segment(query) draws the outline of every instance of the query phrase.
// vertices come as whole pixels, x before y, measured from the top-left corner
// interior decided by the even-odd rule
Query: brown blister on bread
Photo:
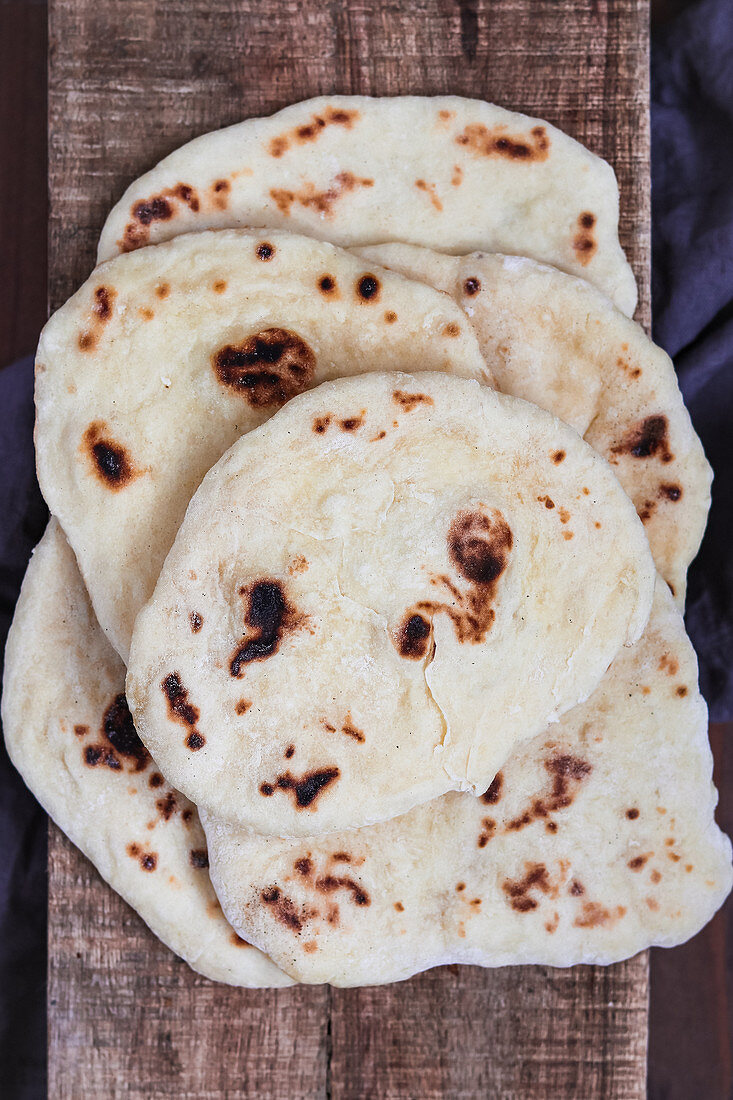
[[[310,121],[292,128],[270,139],[267,148],[270,155],[275,158],[280,158],[294,146],[315,142],[328,126],[337,125],[350,130],[361,115],[358,110],[333,107],[328,106],[324,111],[312,115]]]
[[[499,771],[487,790],[480,797],[483,803],[493,805],[498,803],[501,797],[504,783],[503,773]]]
[[[498,512],[491,518],[481,511],[459,513],[452,523],[448,537],[449,554],[452,562],[460,574],[472,583],[484,586],[493,584],[507,568],[509,554],[513,544],[513,536],[508,524]]]
[[[327,274],[323,274],[317,281],[318,289],[325,297],[340,297],[338,290],[337,281],[334,276]]]
[[[270,261],[273,257],[276,251],[275,246],[264,240],[257,245],[255,251],[257,256],[261,261],[266,262]]]
[[[85,330],[79,334],[78,341],[77,341],[79,349],[83,351],[91,351],[96,346],[98,339],[97,335],[94,331]]]
[[[179,183],[174,186],[163,190],[150,198],[135,202],[131,209],[131,218],[125,226],[122,240],[117,242],[122,252],[132,251],[148,243],[150,238],[150,226],[157,221],[169,221],[176,215],[179,206],[186,206],[193,214],[200,210],[200,200],[194,187],[184,183]]]
[[[292,899],[286,896],[278,886],[265,887],[260,893],[260,899],[277,920],[296,933],[300,933],[305,923],[315,915],[312,909],[304,906],[298,909]]]
[[[114,301],[118,293],[113,288],[102,285],[95,289],[93,311],[101,323],[106,323],[112,315]]]
[[[415,187],[419,190],[427,195],[433,208],[438,212],[442,212],[443,208],[443,204],[437,194],[436,185],[421,178],[415,181]]]
[[[297,204],[326,217],[331,217],[336,203],[344,196],[358,189],[372,187],[374,182],[372,178],[358,177],[347,170],[337,174],[329,186],[319,191],[311,181],[304,183],[299,190],[283,188],[271,188],[269,194],[283,216],[290,216],[292,205]]]
[[[272,782],[264,782],[259,786],[260,793],[266,797],[270,797],[278,790],[291,792],[294,796],[297,809],[310,809],[322,793],[328,786],[339,778],[340,774],[339,768],[335,766],[327,766],[307,773],[300,777],[296,777],[289,771],[276,777]]]
[[[431,622],[421,614],[408,612],[405,618],[396,633],[395,637],[397,649],[402,657],[413,660],[421,660],[426,656],[430,644]]]
[[[526,862],[524,876],[517,880],[506,879],[502,884],[502,888],[512,908],[517,912],[528,912],[537,908],[539,903],[532,894],[538,893],[549,895],[553,893],[553,889],[547,869],[543,863],[536,863]]]
[[[190,627],[193,633],[197,633],[200,631],[203,624],[203,618],[198,612],[192,611],[189,616]]]
[[[638,459],[657,458],[665,464],[673,460],[674,456],[670,451],[668,435],[668,421],[666,415],[657,414],[645,418],[628,432],[621,442],[611,448],[611,455],[620,455],[625,454]]]
[[[200,714],[199,709],[189,702],[187,689],[183,686],[179,673],[174,672],[169,674],[162,680],[161,687],[167,700],[169,717],[190,730],[185,742],[190,751],[197,751],[202,748],[205,743],[205,739],[196,728]]]
[[[584,266],[588,264],[596,252],[598,246],[593,231],[596,224],[596,216],[590,212],[586,211],[580,214],[577,220],[577,231],[573,239],[573,249],[579,262]]]
[[[455,142],[477,156],[503,158],[515,161],[540,162],[547,160],[550,148],[550,140],[543,126],[534,126],[529,135],[508,135],[503,125],[489,129],[485,124],[473,123],[465,126],[464,130],[455,137]]]
[[[592,928],[612,924],[626,914],[626,908],[618,905],[613,911],[596,902],[588,901],[583,903],[581,912],[575,919],[573,923],[575,927],[584,928]]]
[[[397,404],[406,412],[412,412],[418,405],[422,404],[430,406],[434,406],[434,399],[428,395],[421,393],[412,393],[400,390],[395,390],[392,395],[393,402]]]
[[[310,855],[298,858],[294,863],[294,869],[318,893],[329,894],[342,890],[348,891],[354,904],[360,906],[367,906],[371,904],[368,893],[356,880],[349,876],[328,873],[320,875],[315,872],[313,861]]]
[[[501,514],[496,512],[490,517],[477,510],[459,513],[451,524],[447,539],[450,560],[460,575],[470,583],[467,591],[463,591],[446,575],[431,576],[431,584],[444,589],[451,600],[420,600],[406,612],[401,625],[393,635],[396,646],[401,655],[409,659],[422,659],[428,652],[430,630],[433,616],[442,612],[451,619],[459,643],[483,643],[495,619],[494,603],[497,583],[507,566],[513,543],[512,532]]]
[[[230,660],[230,674],[237,679],[244,675],[243,666],[255,660],[259,661],[267,659],[277,651],[283,637],[304,624],[306,617],[298,612],[288,601],[284,586],[280,581],[270,578],[265,578],[241,589],[239,594],[246,600],[245,624],[248,629],[244,641],[237,647]]]
[[[569,807],[573,803],[580,784],[592,773],[592,767],[588,762],[568,753],[562,753],[553,755],[544,761],[544,765],[551,778],[551,785],[549,789],[534,797],[527,809],[507,822],[504,828],[504,832],[516,832],[539,819],[544,820],[561,810]]]
[[[496,835],[516,832],[541,819],[549,832],[555,832],[557,827],[550,817],[561,810],[569,807],[574,800],[580,785],[591,773],[592,767],[589,763],[568,753],[554,753],[543,762],[551,778],[550,788],[533,797],[528,807],[519,814],[505,822],[500,828],[493,819],[485,818],[481,820],[477,846],[483,848]],[[496,804],[503,794],[503,776],[500,771],[488,789],[480,798],[486,804]]]
[[[212,357],[212,367],[219,382],[244,397],[253,408],[263,408],[282,405],[309,387],[313,380],[316,364],[315,354],[309,344],[297,334],[280,328],[269,328],[249,336],[236,345],[230,344],[219,349]]]
[[[137,772],[145,770],[151,759],[135,728],[124,693],[119,693],[113,699],[104,712],[99,733],[100,740],[83,748],[83,758],[88,767],[96,767],[101,764],[114,771],[122,771],[124,762],[128,763],[128,771]],[[76,736],[86,736],[89,732],[89,727],[75,727]]]
[[[168,822],[177,810],[177,800],[174,792],[170,791],[165,795],[156,801],[156,808],[161,818],[165,821]]]
[[[224,210],[228,207],[231,189],[231,185],[230,181],[224,178],[216,179],[212,184],[210,188],[212,205],[219,210]]]
[[[206,848],[201,848],[199,849],[191,849],[189,853],[189,861],[191,866],[196,869],[209,869],[209,862],[208,853]]]
[[[664,483],[659,486],[659,496],[667,500],[672,503],[678,503],[683,494],[682,487],[677,484]]]
[[[154,872],[157,866],[158,856],[156,852],[147,852],[138,844],[134,842],[127,845],[126,850],[128,855],[138,861],[142,870],[149,872]]]
[[[94,421],[87,427],[82,438],[81,450],[86,456],[96,477],[105,487],[115,491],[126,487],[139,476],[140,471],[136,469],[126,448],[112,438],[107,425],[102,421]]]
[[[364,273],[359,279],[356,285],[356,290],[357,296],[361,301],[368,302],[375,302],[379,300],[381,293],[381,284],[379,279],[372,273]]]

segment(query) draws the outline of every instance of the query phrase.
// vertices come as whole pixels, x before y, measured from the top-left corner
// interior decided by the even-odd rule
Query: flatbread
[[[441,374],[394,374],[342,378],[294,399],[266,424],[238,441],[206,477],[191,503],[150,602],[135,622],[126,691],[139,733],[170,780],[196,802],[217,815],[281,837],[314,834],[385,820],[451,789],[484,790],[517,741],[531,737],[595,688],[621,645],[637,640],[650,610],[655,572],[642,526],[610,468],[574,431],[543,410],[475,383]]]
[[[37,356],[37,463],[40,486],[53,514],[57,515],[75,552],[101,626],[125,661],[135,615],[150,595],[191,496],[205,473],[237,438],[266,419],[291,396],[326,379],[373,370],[439,370],[492,381],[465,316],[449,296],[373,267],[331,245],[284,233],[234,230],[190,235],[121,257],[97,269],[84,286],[51,318],[42,333]]]
[[[362,257],[450,293],[467,313],[499,390],[539,404],[573,426],[612,466],[643,521],[657,568],[669,585],[681,609],[684,605],[687,567],[698,551],[707,520],[712,473],[679,391],[674,366],[666,353],[649,339],[640,326],[629,320],[600,292],[585,281],[522,257],[480,254],[453,257],[406,245],[388,245],[359,250]]]
[[[57,522],[53,518],[29,565],[7,644],[2,699],[2,717],[7,751],[24,780],[55,822],[92,862],[106,881],[136,910],[152,931],[193,969],[214,980],[245,987],[287,986],[292,982],[259,951],[241,940],[224,919],[209,878],[206,840],[194,805],[166,782],[135,733],[124,696],[124,668],[96,622],[73,555]]]
[[[619,961],[651,945],[674,946],[695,934],[720,906],[731,888],[731,844],[712,819],[717,796],[711,782],[712,759],[707,740],[706,708],[697,688],[697,662],[673,600],[660,580],[648,629],[633,649],[622,650],[594,696],[513,754],[482,799],[453,793],[382,825],[323,838],[269,839],[204,817],[215,885],[224,910],[240,932],[267,951],[283,969],[301,981],[353,985],[395,981],[432,966],[454,962],[493,966],[534,963],[558,966]]]
[[[250,225],[286,228],[345,246],[401,241],[459,254],[479,249],[528,255],[583,277],[598,286],[630,317],[636,305],[635,280],[618,242],[619,195],[612,167],[550,124],[476,100],[453,97],[375,98],[330,96],[298,103],[268,118],[252,119],[190,141],[132,184],[109,215],[99,243],[98,260],[195,230]]]

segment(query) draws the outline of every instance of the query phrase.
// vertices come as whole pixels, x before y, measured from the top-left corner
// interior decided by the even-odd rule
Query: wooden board
[[[49,301],[56,308],[89,272],[104,215],[132,177],[195,134],[323,92],[457,94],[486,98],[549,119],[614,163],[622,189],[622,238],[641,284],[640,318],[649,322],[648,0],[331,0],[80,0],[52,0],[50,7],[49,133],[50,184]],[[442,968],[397,986],[347,991],[311,987],[278,992],[229,990],[198,977],[161,947],[64,838],[52,827],[49,848],[49,1096],[64,1098],[286,1098],[513,1098],[630,1100],[646,1095],[647,956],[613,967],[566,970]]]

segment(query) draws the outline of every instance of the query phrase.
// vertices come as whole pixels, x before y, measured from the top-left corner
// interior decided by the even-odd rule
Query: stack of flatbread
[[[170,948],[210,978],[244,986],[385,984],[439,964],[612,963],[648,946],[678,944],[704,926],[731,888],[731,844],[714,824],[715,789],[695,656],[683,626],[685,575],[705,530],[711,474],[678,389],[671,361],[633,321],[636,285],[618,241],[618,191],[611,167],[547,123],[464,98],[327,98],[199,137],[132,184],[106,220],[93,275],[44,327],[36,362],[37,474],[53,517],[28,569],[7,648],[2,715],[8,750],[28,785],[61,828]]]

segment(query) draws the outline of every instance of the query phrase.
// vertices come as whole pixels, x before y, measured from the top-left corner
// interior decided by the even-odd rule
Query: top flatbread
[[[360,256],[450,293],[466,312],[499,390],[534,402],[573,426],[612,466],[642,519],[656,564],[680,607],[684,606],[687,567],[699,548],[708,515],[712,473],[683,401],[670,357],[601,293],[585,281],[523,257],[480,254],[454,257],[403,244],[359,249]]]
[[[648,617],[655,573],[642,525],[610,468],[573,430],[539,408],[472,382],[442,374],[392,374],[343,378],[296,397],[260,428],[239,440],[209,473],[191,503],[150,602],[136,621],[126,686],[137,729],[168,777],[198,804],[223,817],[281,836],[318,833],[385,820],[450,789],[484,790],[517,741],[533,736],[594,689],[618,650],[638,638]]]
[[[52,512],[58,517],[74,550],[101,626],[125,661],[135,615],[149,597],[189,500],[204,474],[239,436],[261,423],[293,395],[324,380],[374,370],[435,370],[492,381],[466,317],[450,297],[393,273],[382,271],[331,245],[286,233],[233,230],[189,235],[121,257],[103,265],[49,321],[41,334],[36,363],[36,446],[39,483]]]
[[[453,962],[493,966],[535,963],[557,966],[617,962],[651,945],[674,946],[695,934],[720,906],[731,888],[731,844],[713,821],[715,801],[705,705],[698,691],[696,661],[679,613],[663,583],[658,583],[648,628],[634,647],[622,650],[592,697],[514,753],[482,798],[453,793],[381,825],[322,838],[270,839],[204,817],[215,885],[225,911],[238,929],[301,981],[353,985],[396,981],[431,966]]]
[[[192,230],[248,225],[286,228],[346,246],[402,241],[458,254],[479,249],[528,255],[583,277],[598,286],[630,317],[636,304],[635,280],[618,242],[619,192],[612,167],[550,124],[476,100],[453,97],[420,98],[325,97],[296,104],[268,118],[252,119],[198,138],[179,149],[131,185],[108,217],[99,243],[98,260]]]
[[[2,720],[8,755],[50,816],[166,945],[203,975],[228,984],[252,987],[284,986],[292,983],[267,957],[238,937],[224,919],[209,878],[206,842],[195,806],[166,782],[136,734],[124,696],[124,667],[97,624],[72,552],[57,522],[52,519],[30,562],[7,643],[2,698]]]

